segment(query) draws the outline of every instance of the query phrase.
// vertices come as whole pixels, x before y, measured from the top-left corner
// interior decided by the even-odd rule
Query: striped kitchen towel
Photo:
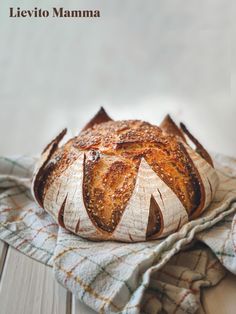
[[[169,313],[195,313],[200,305],[200,288],[217,284],[223,278],[226,268],[236,275],[236,160],[219,155],[214,158],[220,179],[220,184],[212,204],[201,217],[184,225],[179,231],[164,239],[140,243],[94,242],[83,239],[59,227],[55,221],[41,208],[34,202],[30,190],[31,178],[36,159],[30,157],[0,158],[0,238],[29,256],[53,267],[56,279],[79,299],[97,312],[106,313],[158,313],[162,311]]]

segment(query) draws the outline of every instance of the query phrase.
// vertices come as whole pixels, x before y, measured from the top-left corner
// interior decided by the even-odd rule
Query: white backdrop
[[[58,1],[46,0],[36,1],[32,0],[10,1],[0,0],[0,136],[0,154],[37,154],[52,137],[64,127],[68,126],[72,134],[76,134],[86,121],[103,105],[111,116],[116,119],[139,118],[158,124],[168,111],[178,120],[183,120],[204,145],[210,150],[231,155],[236,155],[236,59],[236,3],[232,0],[123,0],[99,0],[95,1],[82,0]],[[101,9],[101,19],[9,19],[8,12],[10,6],[19,6],[28,10],[36,6],[47,9],[53,6],[75,9]]]

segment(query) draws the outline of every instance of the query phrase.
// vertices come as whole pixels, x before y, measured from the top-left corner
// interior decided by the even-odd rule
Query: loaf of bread
[[[35,171],[32,188],[34,196],[39,205],[52,215],[61,226],[80,236],[93,240],[115,240],[127,242],[135,242],[161,238],[179,230],[186,222],[197,217],[207,208],[214,196],[218,183],[218,178],[210,156],[200,143],[195,139],[182,123],[179,128],[168,115],[159,127],[143,121],[135,120],[113,121],[102,108],[79,134],[60,147],[59,144],[66,133],[65,129],[45,148]]]

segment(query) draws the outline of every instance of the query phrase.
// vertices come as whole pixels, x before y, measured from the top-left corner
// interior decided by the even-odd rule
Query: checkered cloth
[[[216,164],[220,179],[220,185],[212,204],[202,217],[183,226],[180,231],[171,235],[165,239],[132,244],[113,242],[94,242],[83,239],[61,228],[57,224],[44,210],[36,205],[32,198],[30,190],[30,180],[36,159],[27,157],[11,158],[0,157],[0,238],[29,256],[53,267],[56,279],[82,301],[95,310],[102,313],[157,313],[161,311],[169,313],[194,313],[200,305],[200,288],[217,284],[223,277],[225,273],[225,268],[236,275],[236,160],[216,155]]]

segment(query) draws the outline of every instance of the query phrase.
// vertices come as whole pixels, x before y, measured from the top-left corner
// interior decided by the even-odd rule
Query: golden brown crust
[[[121,159],[126,160],[125,163],[138,163],[143,156],[149,164],[158,175],[171,187],[190,214],[199,204],[200,200],[200,188],[198,176],[189,156],[180,141],[174,136],[163,133],[160,128],[143,121],[135,120],[129,120],[127,121],[113,121],[101,124],[82,133],[75,140],[73,145],[78,148],[84,150],[97,150],[106,156],[104,163],[108,162],[108,156],[112,156]],[[129,189],[129,198],[133,190]],[[136,173],[132,174],[136,177]]]
[[[200,176],[184,146],[185,139],[182,133],[169,116],[165,119],[161,128],[139,120],[112,121],[101,113],[102,119],[110,120],[104,123],[95,117],[79,135],[69,141],[59,149],[54,149],[44,167],[44,171],[40,176],[41,182],[37,192],[42,201],[48,189],[56,178],[60,176],[76,159],[81,151],[85,152],[83,190],[84,203],[89,216],[93,223],[103,232],[112,233],[118,224],[133,192],[141,159],[144,158],[157,175],[171,188],[184,206],[189,216],[204,203],[204,192],[202,188]],[[150,201],[150,211],[147,230],[147,239],[160,232],[163,227],[163,218],[159,206],[152,197]],[[63,205],[59,212],[59,222],[63,227]]]
[[[97,151],[94,150],[86,153],[86,157],[84,169],[84,179],[83,186],[85,207],[86,207],[89,215],[93,222],[100,228],[105,231],[109,232],[113,232],[122,215],[128,201],[134,188],[137,169],[136,165],[127,159],[122,158],[115,156],[106,156],[102,155]]]
[[[98,149],[103,152],[109,154],[109,152],[113,153],[116,148],[123,145],[141,142],[153,142],[158,141],[158,138],[162,132],[160,128],[154,126],[146,122],[141,121],[137,120],[126,120],[122,121],[113,121],[102,123],[82,132],[77,138],[75,138],[74,146],[85,150],[94,149]]]
[[[175,123],[170,116],[171,115],[167,115],[162,122],[160,126],[160,128],[170,135],[174,135],[179,137],[180,138],[185,142],[186,142],[184,135],[181,130]]]

